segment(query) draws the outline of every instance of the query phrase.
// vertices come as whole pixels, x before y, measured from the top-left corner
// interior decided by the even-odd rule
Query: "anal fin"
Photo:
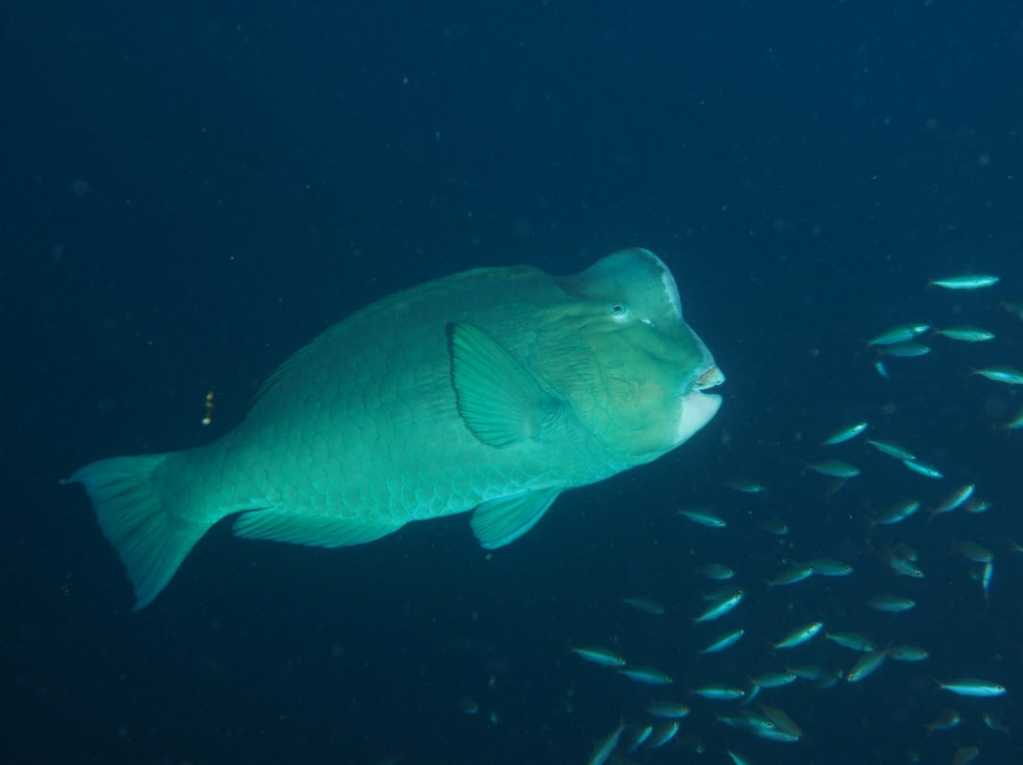
[[[398,530],[402,524],[364,521],[327,515],[302,515],[273,510],[263,510],[245,513],[234,523],[233,532],[239,537],[331,548],[368,543]]]

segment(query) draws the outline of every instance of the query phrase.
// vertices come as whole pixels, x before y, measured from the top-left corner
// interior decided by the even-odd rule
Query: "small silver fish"
[[[930,354],[931,348],[920,343],[909,342],[881,347],[881,352],[885,355],[898,358],[915,358]]]
[[[871,652],[875,650],[875,644],[871,639],[859,633],[843,632],[829,632],[825,634],[825,639],[829,640],[844,648],[859,652]]]
[[[851,440],[864,432],[868,427],[868,422],[860,422],[847,426],[837,431],[823,441],[821,445],[836,445]]]
[[[702,654],[709,654],[721,652],[734,645],[744,636],[744,629],[738,628],[720,636],[699,652]]]
[[[987,698],[998,697],[1006,694],[1007,690],[1003,685],[996,683],[974,678],[960,678],[943,683],[939,682],[939,687],[956,695],[979,698]]]
[[[655,728],[654,732],[650,739],[648,748],[652,749],[661,747],[673,738],[677,733],[680,726],[678,720],[674,720],[663,723]]]
[[[820,558],[809,561],[809,565],[815,575],[830,577],[839,577],[851,575],[854,571],[854,567],[846,562],[824,558]]]
[[[617,747],[626,726],[622,724],[598,741],[590,757],[587,761],[588,765],[604,765],[608,760],[613,752]]]
[[[961,326],[937,330],[936,333],[946,338],[962,342],[972,343],[989,341],[995,338],[994,333],[984,329],[976,327]]]
[[[773,648],[777,650],[793,648],[804,644],[820,633],[824,626],[822,622],[814,622],[798,628],[789,633],[779,641],[773,644]]]
[[[768,586],[784,586],[796,583],[805,580],[814,574],[814,570],[812,566],[808,564],[794,564],[785,569],[775,577],[767,581]]]
[[[953,729],[959,725],[961,721],[960,713],[953,709],[943,709],[933,721],[925,725],[926,730],[931,733]]]
[[[880,440],[867,439],[867,443],[882,453],[899,460],[913,460],[917,458],[912,452],[894,443]]]
[[[918,662],[927,660],[929,657],[929,652],[921,647],[906,644],[890,646],[887,650],[888,657],[896,661],[909,662]]]
[[[647,713],[654,717],[672,719],[680,719],[689,715],[690,709],[687,705],[677,702],[653,702],[647,706]]]
[[[935,467],[917,460],[903,459],[902,464],[909,470],[925,477],[937,480],[943,478],[943,473]]]
[[[951,290],[970,290],[989,287],[995,285],[1000,281],[1000,277],[994,275],[984,274],[964,274],[934,279],[929,281],[929,285]]]
[[[726,701],[735,700],[743,698],[746,694],[745,690],[729,686],[713,685],[708,685],[693,690],[691,693],[698,696],[709,700]]]
[[[868,345],[873,346],[884,346],[897,344],[907,342],[912,340],[916,337],[925,333],[930,329],[930,325],[925,323],[913,323],[907,324],[899,325],[886,330],[868,341]]]
[[[911,599],[906,597],[888,594],[882,594],[872,598],[867,602],[870,607],[881,612],[896,614],[910,610],[915,607],[916,603]]]
[[[639,728],[638,728],[627,750],[628,753],[632,753],[638,750],[650,737],[655,727],[651,724],[647,724]]]
[[[887,655],[885,651],[878,650],[864,654],[853,666],[846,675],[847,682],[852,683],[860,682],[876,672],[885,661]]]
[[[593,646],[580,646],[578,647],[572,647],[570,650],[584,660],[591,663],[606,667],[623,667],[627,664],[626,660],[609,649]]]
[[[973,374],[979,375],[989,380],[1011,385],[1023,385],[1023,371],[1007,366],[993,366],[975,370]]]
[[[668,685],[673,683],[673,679],[665,673],[653,667],[635,666],[630,666],[618,670],[618,673],[638,683],[649,685]]]
[[[882,360],[876,360],[873,365],[875,370],[882,379],[890,379],[890,376],[886,366]]]
[[[737,590],[717,597],[705,611],[694,619],[694,623],[700,623],[715,620],[725,615],[738,606],[744,597],[744,592],[741,590]]]
[[[856,467],[848,463],[838,460],[827,460],[809,464],[808,468],[817,473],[824,476],[845,479],[853,478],[860,475],[861,471]]]
[[[960,507],[973,495],[975,488],[975,484],[968,484],[958,489],[953,492],[937,506],[930,511],[931,518],[946,513],[952,512]]]
[[[732,569],[722,564],[712,563],[701,566],[697,570],[701,575],[709,579],[721,581],[732,579],[736,573]]]
[[[636,610],[646,614],[659,616],[665,614],[665,607],[660,603],[650,598],[639,596],[623,597],[622,602]]]
[[[901,502],[894,506],[879,518],[874,521],[874,525],[894,525],[908,518],[917,512],[922,504],[916,500],[907,500]]]
[[[699,525],[710,528],[723,528],[727,526],[726,521],[705,509],[692,509],[690,510],[679,510],[678,514]]]
[[[725,483],[725,486],[741,493],[752,494],[761,494],[767,492],[767,487],[763,484],[755,481],[744,479],[735,479]]]

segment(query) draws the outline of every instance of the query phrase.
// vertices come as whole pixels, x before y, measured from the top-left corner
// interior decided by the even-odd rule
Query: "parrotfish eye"
[[[615,303],[610,306],[610,313],[612,318],[617,321],[624,321],[629,318],[630,312],[627,306],[621,303]]]

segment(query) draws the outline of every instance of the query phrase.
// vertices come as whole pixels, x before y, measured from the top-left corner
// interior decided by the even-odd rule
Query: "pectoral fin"
[[[558,496],[562,489],[545,489],[489,501],[478,506],[471,517],[471,527],[482,547],[490,550],[509,544],[527,532],[536,524]]]
[[[536,379],[515,357],[477,326],[465,323],[453,323],[448,326],[451,360],[451,374],[459,413],[468,428],[482,443],[499,448],[538,436],[553,419],[561,403],[542,389]]]

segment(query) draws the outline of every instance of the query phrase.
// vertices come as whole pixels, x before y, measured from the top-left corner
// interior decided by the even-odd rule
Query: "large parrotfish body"
[[[269,379],[248,415],[234,430],[209,445],[185,451],[101,460],[76,471],[69,480],[85,485],[105,535],[116,548],[134,586],[137,609],[145,606],[164,588],[194,544],[219,519],[240,512],[233,527],[238,536],[328,547],[370,542],[415,521],[475,510],[470,524],[483,547],[502,547],[531,529],[562,491],[598,481],[656,458],[682,444],[715,415],[721,398],[701,392],[724,381],[707,347],[685,322],[676,283],[664,263],[648,250],[634,249],[613,253],[579,274],[558,278],[531,267],[481,269],[455,274],[382,299],[330,328],[298,352]]]

